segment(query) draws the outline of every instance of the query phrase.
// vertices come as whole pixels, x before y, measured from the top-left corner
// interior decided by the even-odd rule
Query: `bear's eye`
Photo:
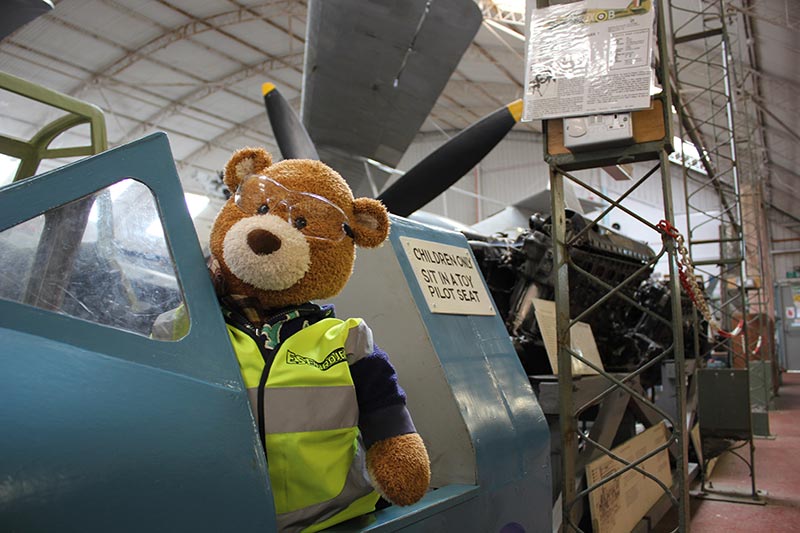
[[[263,204],[257,208],[257,213],[263,215],[268,213],[269,211],[269,207],[267,204]]]
[[[295,227],[299,230],[301,230],[307,226],[307,220],[303,217],[297,217],[293,222]]]

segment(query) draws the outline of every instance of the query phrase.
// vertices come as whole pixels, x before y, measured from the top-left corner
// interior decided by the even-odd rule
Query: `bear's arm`
[[[373,353],[350,366],[351,373],[355,387],[359,409],[359,427],[367,450],[375,442],[392,437],[417,432],[406,406],[406,395],[398,383],[396,371],[389,361],[387,354],[373,344]]]
[[[398,381],[397,374],[386,353],[374,344],[371,330],[362,320],[355,328],[351,329],[345,346],[350,364],[350,370],[356,392],[360,415],[359,426],[367,450],[375,442],[392,437],[417,432],[406,406],[406,396]]]
[[[406,396],[399,384],[397,374],[386,353],[374,344],[371,330],[361,321],[350,330],[345,345],[350,371],[355,388],[359,410],[359,426],[366,450],[366,463],[372,485],[384,498],[393,504],[404,506],[413,504],[421,499],[427,491],[430,481],[430,461],[423,440],[417,432],[406,406]]]

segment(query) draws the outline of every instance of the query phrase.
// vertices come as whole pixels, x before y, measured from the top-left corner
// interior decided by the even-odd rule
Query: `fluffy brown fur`
[[[310,192],[324,197],[342,209],[349,219],[355,235],[354,239],[346,238],[336,243],[309,240],[311,251],[311,264],[304,278],[287,290],[262,290],[240,279],[230,271],[223,249],[223,241],[233,225],[248,216],[236,206],[232,196],[218,214],[211,232],[210,249],[218,261],[229,292],[256,296],[266,308],[278,308],[313,300],[333,297],[343,289],[351,275],[355,257],[355,245],[366,247],[377,247],[387,238],[389,230],[389,219],[385,207],[377,200],[366,198],[354,199],[350,188],[341,176],[329,167],[318,161],[306,160],[285,160],[273,165],[269,154],[261,148],[246,148],[236,152],[226,166],[224,180],[230,191],[234,194],[243,179],[251,175],[263,175],[275,180],[291,190]]]
[[[219,263],[221,279],[227,293],[256,297],[266,309],[302,304],[309,301],[333,297],[342,290],[352,273],[356,246],[377,247],[388,237],[390,221],[386,209],[378,200],[366,198],[354,199],[349,187],[339,174],[319,161],[303,160],[285,160],[273,165],[271,155],[261,148],[244,148],[235,153],[225,167],[224,182],[233,195],[219,212],[212,229],[210,243],[211,251]],[[276,181],[292,191],[312,193],[323,197],[338,206],[347,215],[354,238],[346,237],[336,242],[305,238],[302,233],[286,221],[286,207],[277,206],[269,211],[272,217],[246,213],[235,204],[234,196],[241,182],[251,175],[262,175]],[[388,500],[399,505],[409,505],[419,500],[427,489],[430,478],[429,459],[423,442],[418,434],[407,434],[383,440],[372,445],[367,452],[368,468],[376,489]],[[271,283],[270,276],[287,278],[287,287],[280,289],[265,289],[256,285]],[[308,224],[324,224],[329,221],[315,218],[312,213]],[[275,251],[258,253],[258,248],[276,246]],[[241,279],[233,270],[251,277],[250,281]],[[281,261],[275,263],[272,257],[282,253]]]
[[[370,476],[376,486],[376,490],[385,498],[395,504],[403,506],[412,504],[418,501],[426,492],[430,481],[430,472],[429,461],[424,444],[419,434],[412,433],[377,442],[370,447],[367,456],[367,467]]]

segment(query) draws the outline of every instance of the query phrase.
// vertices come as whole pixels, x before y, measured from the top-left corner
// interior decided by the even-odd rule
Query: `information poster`
[[[526,50],[526,63],[523,121],[635,110],[650,107],[650,90],[653,71],[651,64],[654,18],[652,0],[584,0],[579,2],[532,10]]]
[[[470,249],[406,237],[399,237],[430,311],[436,313],[471,315],[495,315],[495,310],[480,273],[475,264]]]

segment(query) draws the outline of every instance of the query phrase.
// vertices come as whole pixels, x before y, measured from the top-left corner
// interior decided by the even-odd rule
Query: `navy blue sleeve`
[[[355,387],[360,414],[359,426],[367,449],[375,442],[390,437],[417,432],[406,407],[406,396],[398,381],[396,371],[390,362],[386,353],[375,345],[373,353],[350,366],[350,370]]]

